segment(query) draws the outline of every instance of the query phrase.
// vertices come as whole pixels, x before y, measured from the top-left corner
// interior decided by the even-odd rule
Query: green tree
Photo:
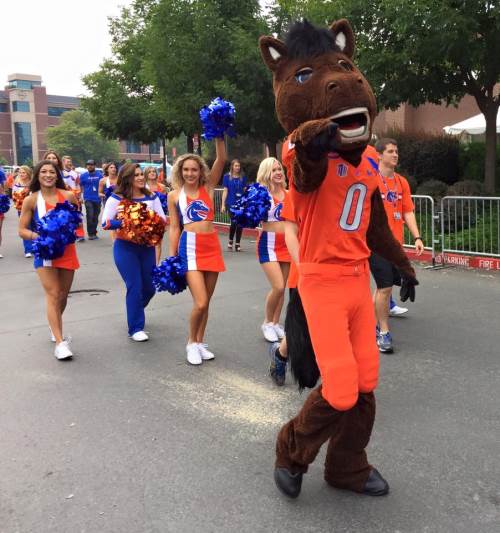
[[[374,0],[370,3],[363,0],[284,0],[278,2],[286,12],[309,17],[313,21],[324,24],[343,16],[350,21],[355,31],[359,53],[357,60],[360,67],[373,85],[380,106],[393,109],[405,102],[415,106],[429,102],[437,104],[444,102],[449,105],[455,104],[466,94],[472,95],[486,120],[485,189],[494,193],[495,178],[496,117],[500,103],[499,91],[495,87],[500,81],[500,3],[486,0]]]
[[[83,166],[88,159],[94,159],[97,161],[114,160],[118,159],[119,149],[118,141],[106,139],[101,133],[99,133],[93,124],[90,114],[84,111],[79,110],[75,110],[64,113],[61,117],[60,123],[47,131],[47,141],[48,147],[55,150],[61,154],[67,154],[72,156],[75,165]]]

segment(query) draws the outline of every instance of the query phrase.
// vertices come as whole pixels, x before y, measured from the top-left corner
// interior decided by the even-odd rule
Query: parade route
[[[146,311],[150,342],[134,343],[126,337],[125,288],[113,262],[109,236],[101,234],[100,240],[78,244],[80,266],[64,318],[65,333],[72,335],[75,358],[67,363],[55,360],[46,320],[43,293],[30,259],[25,259],[16,229],[17,218],[11,209],[4,223],[0,265],[0,533],[287,532],[382,533],[496,533],[500,527],[500,422],[496,395],[500,389],[500,274],[456,269],[428,270],[417,266],[417,299],[406,316],[391,321],[396,353],[381,356],[381,377],[377,395],[378,412],[368,452],[370,459],[392,486],[388,497],[372,498],[329,488],[323,480],[323,451],[308,471],[300,497],[294,501],[283,498],[273,483],[274,442],[279,429],[301,406],[307,393],[299,394],[288,373],[286,387],[278,388],[269,380],[267,344],[260,333],[267,283],[255,257],[254,242],[242,240],[243,253],[226,252],[226,236],[222,240],[227,271],[220,276],[211,307],[206,339],[217,358],[198,367],[187,366],[185,355],[187,321],[192,301],[187,291],[179,295],[157,294]]]

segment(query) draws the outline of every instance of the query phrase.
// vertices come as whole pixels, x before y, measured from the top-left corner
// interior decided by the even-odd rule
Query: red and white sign
[[[436,264],[442,264],[453,265],[468,268],[475,268],[485,270],[491,270],[500,271],[500,258],[476,256],[470,256],[452,253],[446,253],[436,256]]]

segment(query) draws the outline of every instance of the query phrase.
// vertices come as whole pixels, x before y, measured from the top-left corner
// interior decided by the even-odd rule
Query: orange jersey
[[[281,217],[285,220],[296,223],[294,216],[294,209],[291,196],[290,194],[287,194],[283,202],[283,205],[281,213]],[[292,260],[290,264],[290,269],[287,281],[288,289],[297,288],[298,280],[298,272],[296,264]],[[298,237],[300,238],[300,227]]]
[[[356,168],[339,156],[331,154],[329,158],[327,174],[321,186],[315,192],[304,194],[298,193],[294,187],[291,188],[291,199],[294,206],[294,218],[299,225],[300,263],[319,263],[354,264],[367,259],[371,255],[366,240],[366,235],[371,215],[371,196],[377,190],[378,184],[376,172],[367,159],[363,158]]]
[[[389,225],[394,236],[402,245],[403,242],[403,214],[414,211],[414,205],[411,196],[411,191],[407,180],[396,172],[392,178],[384,177],[378,173],[378,184],[383,201]]]

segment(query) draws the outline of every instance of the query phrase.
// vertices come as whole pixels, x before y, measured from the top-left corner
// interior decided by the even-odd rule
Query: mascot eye
[[[295,77],[296,81],[300,84],[302,84],[306,82],[311,78],[313,71],[311,68],[306,68],[299,70],[295,75]]]
[[[351,64],[344,60],[339,60],[338,63],[338,65],[347,71],[353,71],[353,68]]]

